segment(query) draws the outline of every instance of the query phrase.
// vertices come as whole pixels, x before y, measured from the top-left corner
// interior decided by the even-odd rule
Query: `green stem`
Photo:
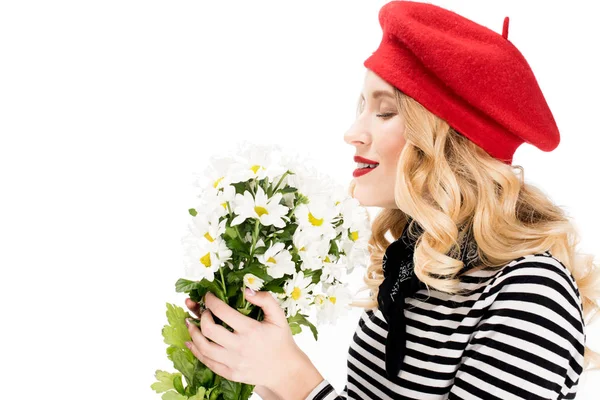
[[[233,227],[237,235],[240,239],[240,240],[244,240],[243,239],[240,234],[238,228],[237,224],[236,226]],[[230,204],[229,202],[226,202],[228,210],[230,215],[233,214],[231,209]]]
[[[258,218],[255,223],[255,227],[253,235],[253,239],[250,254],[250,258],[252,261],[253,254],[255,249],[255,245],[257,241],[258,237],[260,220]]]
[[[285,176],[289,174],[289,171],[286,171],[282,176],[278,182],[273,190],[273,192],[274,194],[277,190],[279,186],[285,177]]]
[[[222,267],[219,268],[219,269],[221,280],[222,285],[223,289],[224,297],[227,298],[227,292],[224,278],[222,270]]]

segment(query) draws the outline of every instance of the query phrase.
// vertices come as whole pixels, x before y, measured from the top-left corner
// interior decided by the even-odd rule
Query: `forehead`
[[[364,79],[363,88],[360,98],[363,99],[368,96],[374,99],[383,97],[387,97],[394,98],[394,87],[383,79],[373,71],[369,69],[367,69]]]

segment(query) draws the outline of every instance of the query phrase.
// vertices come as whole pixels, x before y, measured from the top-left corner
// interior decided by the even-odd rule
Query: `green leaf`
[[[265,281],[265,283],[272,281],[273,279],[265,270],[261,264],[254,263],[247,266],[240,270],[228,272],[227,281],[231,283],[235,281],[242,280],[245,274],[250,273]]]
[[[220,385],[224,400],[238,400],[240,395],[241,389],[242,384],[238,382],[234,382],[223,378]]]
[[[244,251],[248,250],[248,245],[239,238],[240,237],[236,237],[226,242],[228,247],[233,250]]]
[[[296,192],[298,189],[294,187],[288,186],[284,187],[286,188],[278,189],[278,193],[280,190],[283,194]]]
[[[173,385],[175,389],[179,393],[183,395],[185,394],[185,390],[183,386],[182,380],[182,376],[180,373],[179,375],[174,377],[173,381]]]
[[[226,226],[225,233],[225,235],[233,239],[235,239],[237,236],[238,238],[235,228],[234,228],[230,226]]]
[[[193,290],[189,292],[189,296],[191,300],[198,303],[201,302],[201,301],[203,297],[206,293],[207,292],[207,288],[203,287],[199,287],[199,288]]]
[[[196,360],[195,356],[186,348],[185,351],[183,349],[179,349],[172,354],[172,358],[175,368],[183,374],[186,378],[188,382],[192,382],[194,376],[195,366],[194,360]],[[191,356],[192,359],[190,359],[190,354]]]
[[[231,186],[234,186],[236,190],[236,194],[239,193],[243,194],[244,192],[244,191],[248,190],[249,191],[247,188],[247,183],[245,182],[238,182],[236,183],[232,183]]]
[[[197,288],[202,286],[200,282],[198,281],[192,281],[181,278],[180,277],[175,284],[176,290],[176,292],[181,293],[187,293]]]
[[[285,277],[275,279],[265,284],[261,290],[268,291],[270,291],[274,293],[285,293],[283,286],[287,279],[288,279],[287,276],[283,276]]]
[[[190,215],[195,216],[197,215],[197,211],[193,208],[190,208],[188,211]]]
[[[267,248],[267,246],[260,246],[255,249],[254,254],[255,256],[264,254],[266,252]]]
[[[256,385],[242,384],[242,387],[240,396],[240,400],[247,400],[252,394],[254,390],[255,386]]]
[[[189,400],[204,400],[206,390],[204,387],[200,387],[195,395],[192,396],[187,399]]]
[[[230,298],[234,296],[239,292],[241,292],[240,287],[241,286],[235,285],[229,285],[227,288],[227,298]]]
[[[209,400],[217,400],[221,393],[221,388],[219,387],[215,387],[210,394]]]
[[[295,323],[307,326],[310,328],[316,341],[318,340],[318,332],[315,326],[309,321],[308,321],[304,315],[298,312],[297,314],[292,317],[288,318],[288,323],[293,324],[291,323]]]
[[[329,251],[330,254],[339,255],[339,248],[338,248],[336,240],[331,240],[331,243]]]
[[[202,386],[211,386],[215,375],[213,371],[203,364],[198,360],[196,367],[195,374],[195,382],[198,382]]]
[[[321,269],[317,270],[312,275],[312,283],[318,284],[322,275],[323,270]]]
[[[162,330],[162,334],[164,338],[164,343],[175,346],[182,349],[187,349],[184,342],[192,340],[185,324],[185,318],[190,317],[190,315],[180,307],[166,302],[167,308],[166,316],[170,325],[165,325]]]
[[[161,396],[162,400],[188,400],[188,397],[180,394],[178,392],[174,391],[168,391],[170,392],[166,392]]]
[[[289,325],[291,329],[292,334],[295,335],[299,333],[301,333],[302,330],[299,324],[295,322],[291,323],[289,323]]]
[[[169,373],[165,371],[160,370],[156,370],[155,375],[157,382],[153,383],[150,387],[158,393],[165,392],[169,390],[174,389],[173,380],[176,376],[181,377],[181,373],[175,372],[177,373]]]

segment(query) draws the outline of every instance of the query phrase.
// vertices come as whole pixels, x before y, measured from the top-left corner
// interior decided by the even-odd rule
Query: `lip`
[[[370,160],[360,156],[355,156],[354,159],[355,163],[356,162],[371,164],[380,164],[376,161]]]
[[[356,178],[364,175],[367,174],[377,168],[358,168],[353,171],[353,177],[355,177]]]

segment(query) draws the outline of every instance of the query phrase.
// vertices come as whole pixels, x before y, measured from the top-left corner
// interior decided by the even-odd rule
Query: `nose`
[[[371,136],[368,132],[364,125],[358,117],[350,127],[344,134],[344,140],[347,144],[355,146],[359,146],[367,144],[370,144]]]

